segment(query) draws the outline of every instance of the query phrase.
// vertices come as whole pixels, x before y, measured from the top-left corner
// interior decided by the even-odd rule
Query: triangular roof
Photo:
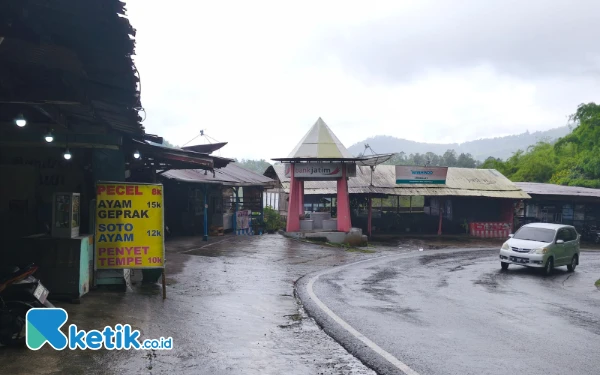
[[[320,117],[289,155],[288,159],[348,159],[357,160],[339,140],[323,120]]]

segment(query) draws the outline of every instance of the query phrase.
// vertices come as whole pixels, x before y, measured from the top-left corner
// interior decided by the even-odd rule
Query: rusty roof
[[[588,197],[600,198],[600,189],[589,188],[573,186],[567,186],[543,183],[523,182],[517,182],[516,185],[528,194],[537,195],[554,195]]]
[[[421,184],[407,185],[396,185],[395,165],[380,165],[371,173],[370,167],[357,166],[357,177],[350,178],[348,184],[350,194],[378,194],[408,196],[466,196],[519,199],[527,199],[532,198],[498,171],[491,169],[448,168],[446,185],[425,185]],[[336,194],[336,181],[306,181],[304,187],[305,194],[321,195]],[[285,177],[284,165],[278,164],[267,170],[265,174],[275,172],[284,189],[289,193],[289,178]]]
[[[275,185],[275,181],[269,178],[241,167],[233,163],[231,163],[222,168],[215,169],[214,177],[212,172],[199,169],[175,170],[170,170],[161,174],[166,178],[184,182],[197,183],[204,183],[219,184],[229,186],[263,186],[267,188],[273,188]]]

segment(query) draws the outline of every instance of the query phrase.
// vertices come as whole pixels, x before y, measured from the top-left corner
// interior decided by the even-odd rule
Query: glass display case
[[[79,232],[81,215],[80,210],[80,193],[55,193],[53,199],[52,237],[68,238],[79,237]]]

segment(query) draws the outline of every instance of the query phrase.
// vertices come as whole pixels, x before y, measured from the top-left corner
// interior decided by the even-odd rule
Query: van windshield
[[[539,228],[527,227],[521,227],[515,234],[513,238],[517,239],[535,241],[549,243],[553,242],[555,237],[556,231],[552,229]]]

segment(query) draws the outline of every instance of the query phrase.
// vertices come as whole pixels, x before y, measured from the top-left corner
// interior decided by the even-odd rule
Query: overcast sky
[[[163,136],[171,142],[182,146],[202,130],[216,140],[229,142],[220,155],[241,158],[262,158],[285,157],[320,116],[347,147],[370,136],[387,135],[418,141],[450,143],[552,128],[566,124],[567,117],[581,102],[600,101],[600,49],[598,45],[600,0],[481,0],[301,1],[258,1],[127,0],[128,15],[137,33],[136,64],[141,74],[142,102],[147,114],[144,124],[148,132]]]

